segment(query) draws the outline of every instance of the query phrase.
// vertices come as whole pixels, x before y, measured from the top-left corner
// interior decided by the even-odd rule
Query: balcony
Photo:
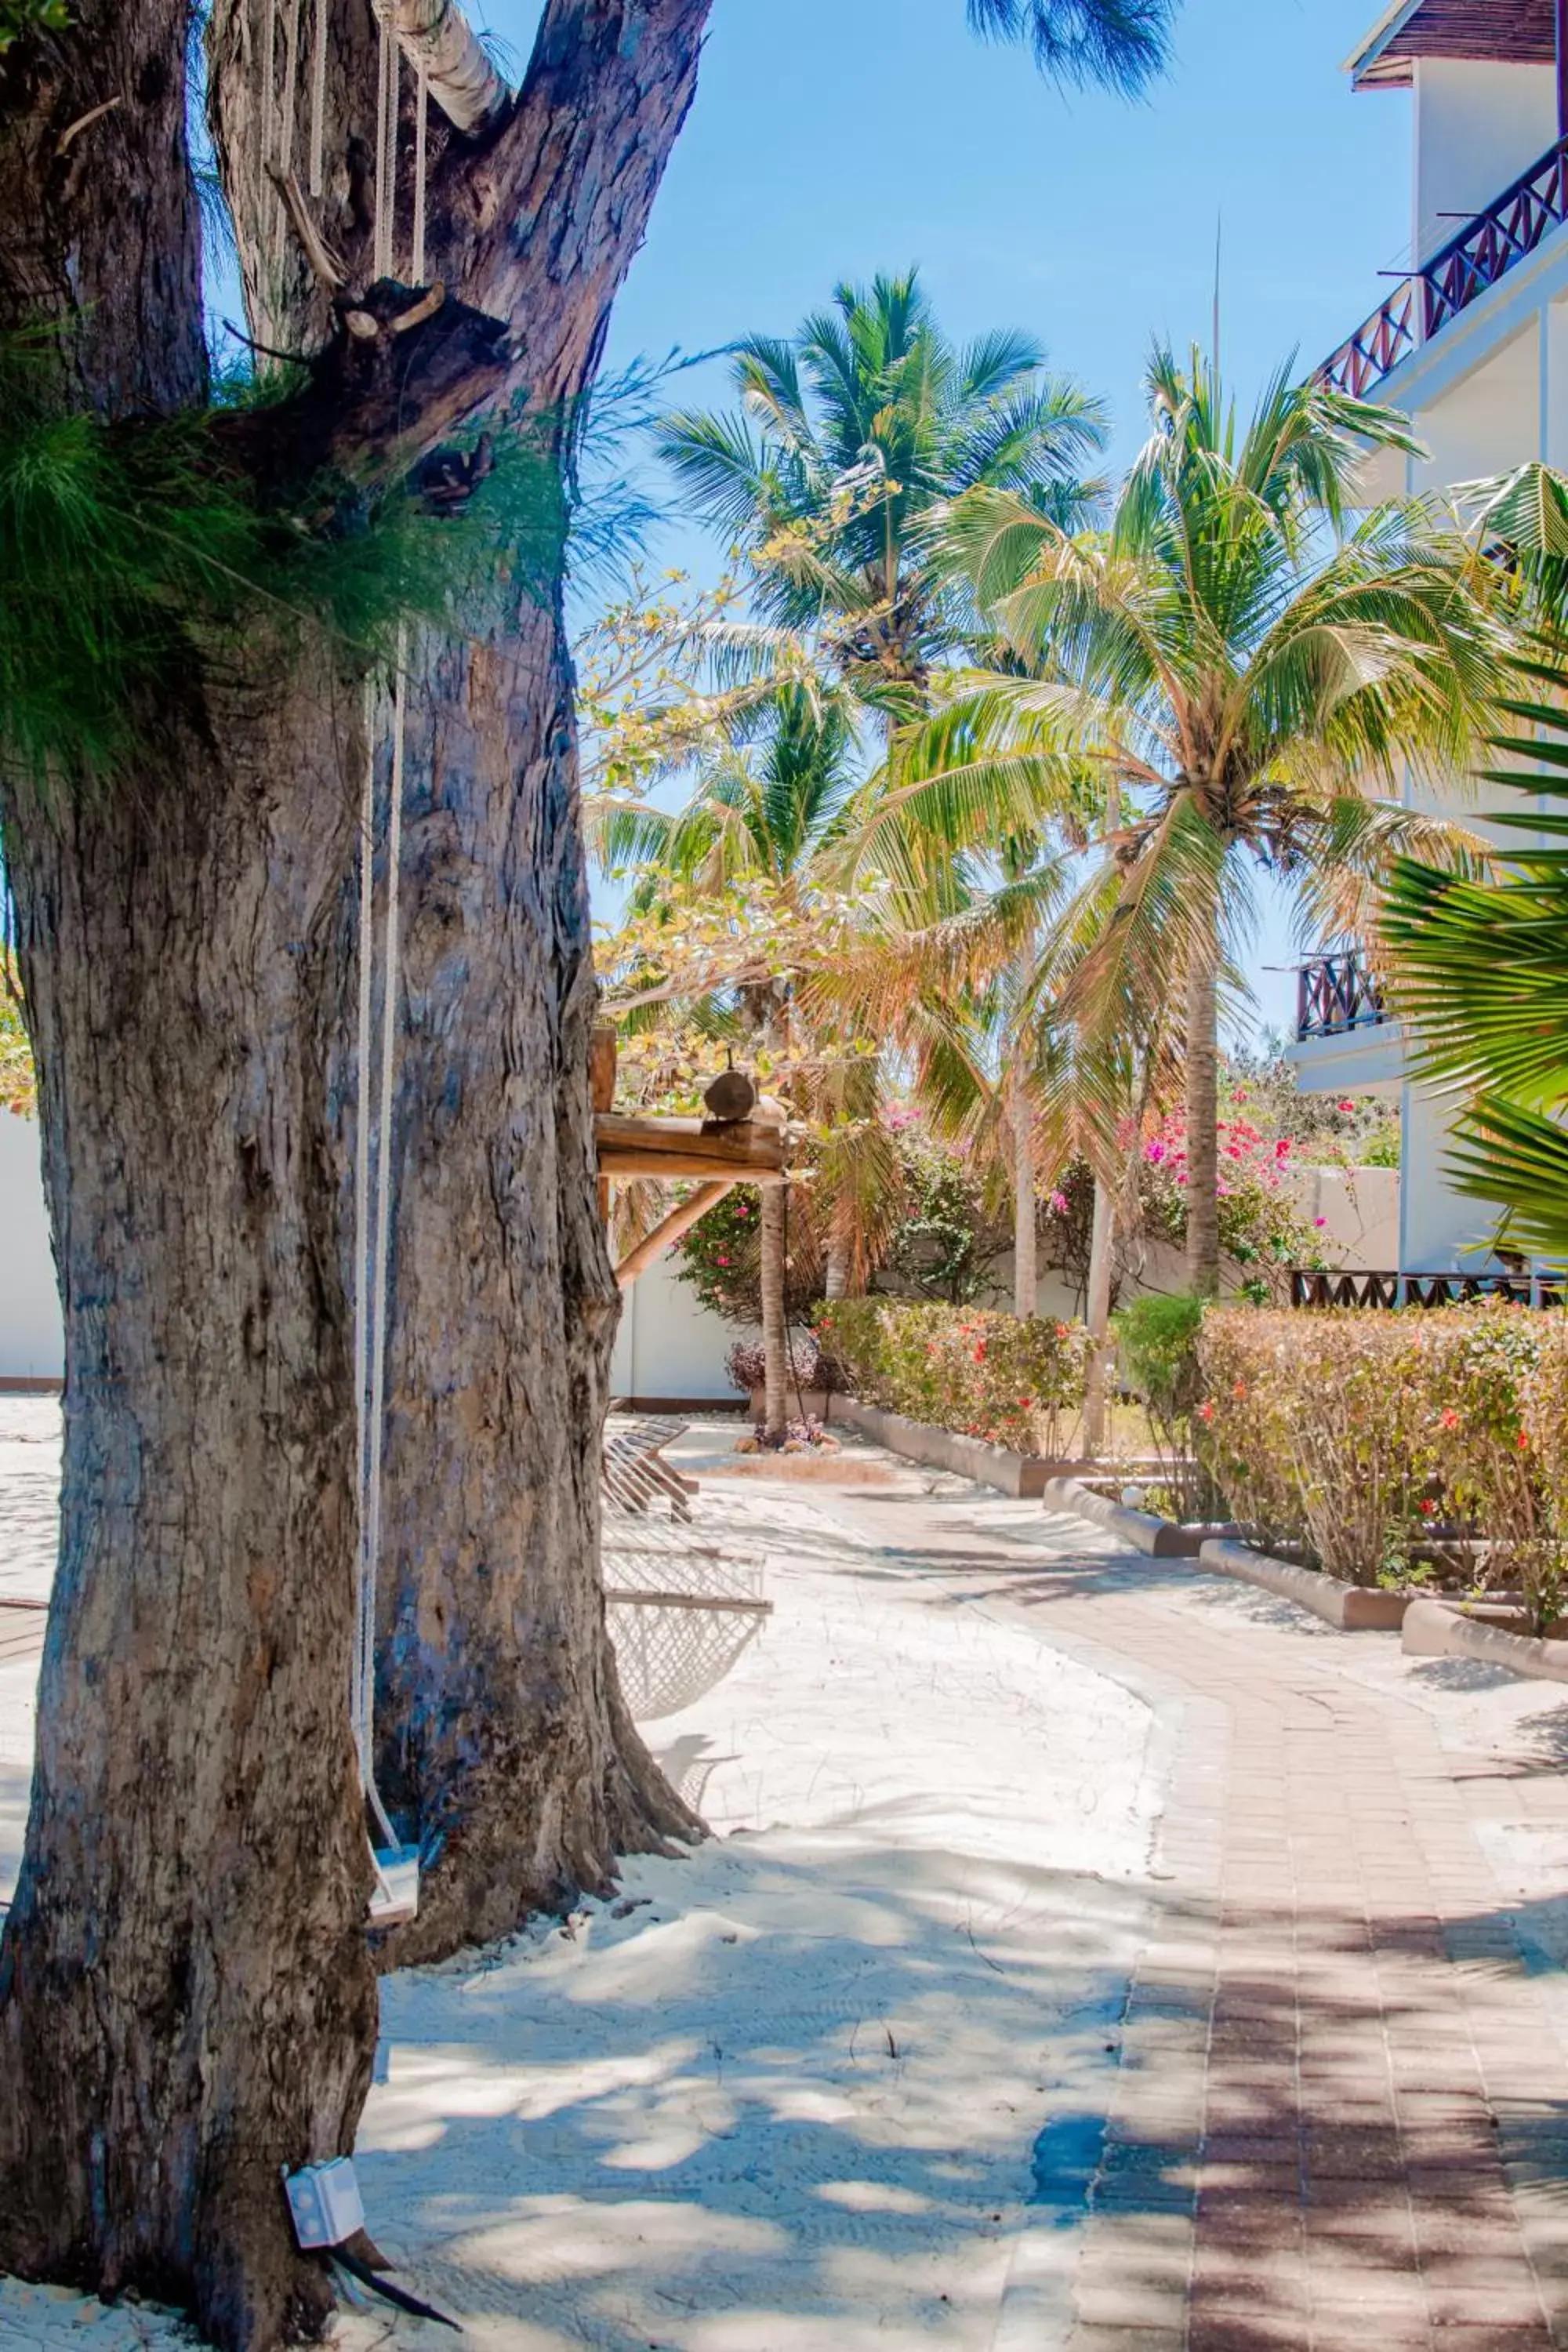
[[[1361,954],[1352,953],[1321,958],[1304,966],[1299,975],[1297,1041],[1341,1036],[1391,1021],[1380,986]]]
[[[1514,1304],[1542,1308],[1561,1308],[1568,1293],[1562,1279],[1521,1275],[1470,1275],[1456,1272],[1432,1274],[1362,1271],[1338,1272],[1297,1268],[1291,1270],[1291,1304],[1294,1308],[1346,1307],[1391,1310],[1405,1307],[1428,1309],[1485,1298],[1500,1298]]]
[[[1560,142],[1482,214],[1462,229],[1425,268],[1402,282],[1389,299],[1321,368],[1318,378],[1331,388],[1359,399],[1372,394],[1396,367],[1543,244],[1553,230],[1568,219],[1568,139]]]

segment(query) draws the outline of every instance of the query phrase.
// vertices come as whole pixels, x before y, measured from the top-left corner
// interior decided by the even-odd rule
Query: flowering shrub
[[[1236,1512],[1268,1541],[1301,1541],[1331,1573],[1363,1585],[1408,1572],[1412,1546],[1443,1526],[1470,1530],[1496,1548],[1496,1575],[1523,1591],[1532,1622],[1544,1626],[1557,1616],[1568,1518],[1568,1329],[1563,1318],[1493,1301],[1432,1311],[1272,1313],[1212,1307],[1197,1340],[1205,1392],[1198,1420],[1212,1469]]]
[[[861,1399],[910,1418],[1027,1454],[1059,1454],[1061,1435],[1082,1406],[1089,1349],[1089,1336],[1081,1324],[1037,1319],[1026,1322],[1000,1314],[885,1297],[826,1304],[816,1312],[816,1328],[824,1348],[841,1364],[848,1388]]]
[[[22,1018],[15,969],[5,950],[0,949],[0,1107],[20,1115],[37,1116],[36,1077],[29,1044]]]
[[[1269,1302],[1281,1288],[1289,1267],[1321,1263],[1312,1230],[1295,1207],[1288,1184],[1298,1149],[1289,1136],[1268,1138],[1244,1115],[1218,1121],[1218,1206],[1221,1252],[1238,1275],[1238,1288],[1260,1304]],[[1187,1165],[1184,1112],[1168,1115],[1143,1140],[1141,1190],[1146,1227],[1175,1244],[1185,1236]]]
[[[755,1328],[761,1321],[761,1196],[756,1189],[739,1185],[698,1221],[677,1244],[679,1277],[695,1289],[702,1304],[731,1323]],[[820,1242],[810,1216],[809,1204],[793,1186],[788,1194],[785,1298],[785,1314],[793,1323],[803,1318],[822,1289],[823,1264]]]

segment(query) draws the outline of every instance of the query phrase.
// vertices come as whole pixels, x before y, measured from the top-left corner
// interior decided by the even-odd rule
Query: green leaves
[[[966,0],[971,26],[985,37],[1027,42],[1040,70],[1053,79],[1079,85],[1098,84],[1131,94],[1141,90],[1168,64],[1175,0]]]
[[[68,29],[72,20],[66,0],[0,0],[0,58],[20,38],[29,32],[60,33]]]
[[[1448,1172],[1462,1193],[1500,1206],[1511,1244],[1555,1258],[1568,1258],[1568,1139],[1559,1122],[1568,1107],[1568,714],[1562,705],[1568,672],[1549,663],[1515,664],[1521,679],[1545,677],[1557,690],[1548,700],[1528,696],[1505,705],[1520,726],[1496,741],[1510,763],[1489,777],[1538,803],[1502,820],[1521,845],[1497,858],[1500,878],[1489,882],[1406,857],[1394,866],[1384,909],[1392,1001],[1418,1040],[1422,1074],[1469,1097]]]

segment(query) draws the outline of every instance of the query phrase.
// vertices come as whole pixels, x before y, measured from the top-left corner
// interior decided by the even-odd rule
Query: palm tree
[[[1293,877],[1312,918],[1346,929],[1393,849],[1452,839],[1452,831],[1393,797],[1407,762],[1427,772],[1459,772],[1487,721],[1500,646],[1473,552],[1456,527],[1407,500],[1354,518],[1354,485],[1368,447],[1414,449],[1405,418],[1282,373],[1267,387],[1244,433],[1213,369],[1195,353],[1187,371],[1160,349],[1148,373],[1152,433],[1121,488],[1108,530],[1076,537],[1009,490],[983,487],[955,502],[942,544],[1010,648],[1015,671],[968,679],[951,710],[912,740],[905,764],[940,766],[967,790],[1011,803],[1032,783],[1043,807],[1058,803],[1087,756],[1105,780],[1109,810],[1097,864],[1071,919],[1095,911],[1100,934],[1073,977],[1070,1009],[1089,1034],[1146,1034],[1174,995],[1183,1003],[1188,1139],[1188,1276],[1197,1296],[1218,1288],[1216,993],[1229,947],[1247,935],[1251,867]]]
[[[1568,1259],[1568,1024],[1563,982],[1568,961],[1568,478],[1534,462],[1500,479],[1475,486],[1476,533],[1514,580],[1529,647],[1514,667],[1503,711],[1513,726],[1491,745],[1509,761],[1486,779],[1529,796],[1531,805],[1493,816],[1492,823],[1522,838],[1517,850],[1500,853],[1493,874],[1457,875],[1412,859],[1395,865],[1383,914],[1392,1002],[1418,1041],[1423,1074],[1467,1095],[1448,1171],[1461,1193],[1500,1207],[1508,1241],[1561,1262]]]
[[[1104,410],[1068,379],[1046,373],[1040,345],[1020,331],[998,331],[959,351],[944,338],[914,271],[865,287],[839,286],[831,310],[808,317],[792,341],[757,335],[738,345],[733,376],[740,410],[667,417],[659,449],[699,514],[758,562],[757,604],[766,618],[788,629],[819,635],[831,669],[863,699],[893,718],[921,710],[934,667],[964,642],[973,619],[961,584],[933,561],[928,526],[940,506],[970,489],[1005,488],[1035,512],[1070,521],[1081,511],[1080,466],[1104,445]],[[1041,26],[1067,42],[1069,25],[1164,16],[1144,0],[1109,0],[1104,8],[1035,9]],[[971,11],[994,31],[1018,31],[1025,11],[998,4]]]

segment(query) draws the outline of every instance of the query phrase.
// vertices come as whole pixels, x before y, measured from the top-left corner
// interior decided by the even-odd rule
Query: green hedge
[[[1473,1533],[1498,1547],[1491,1580],[1525,1592],[1533,1620],[1542,1628],[1559,1614],[1568,1522],[1568,1321],[1560,1314],[1487,1302],[1433,1310],[1275,1312],[1218,1307],[1206,1312],[1196,1345],[1205,1398],[1196,1412],[1202,1450],[1237,1517],[1254,1525],[1264,1541],[1299,1541],[1330,1572],[1361,1585],[1406,1575],[1413,1546],[1445,1528]]]
[[[1089,1340],[1083,1325],[1036,1319],[1025,1323],[1006,1315],[934,1303],[871,1297],[824,1305],[815,1318],[819,1341],[841,1368],[844,1386],[862,1400],[926,1424],[984,1439],[1016,1452],[1057,1456],[1083,1403]]]

